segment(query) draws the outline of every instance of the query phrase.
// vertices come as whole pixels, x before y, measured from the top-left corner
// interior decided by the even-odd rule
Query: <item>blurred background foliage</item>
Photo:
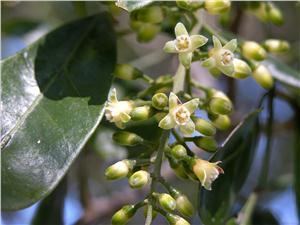
[[[63,180],[54,192],[45,199],[26,209],[13,212],[2,212],[1,224],[13,225],[26,224],[109,224],[112,213],[126,203],[135,201],[143,196],[143,192],[132,192],[124,180],[111,183],[105,180],[103,171],[110,163],[128,156],[133,156],[143,150],[146,155],[148,150],[140,147],[133,147],[127,148],[118,146],[110,139],[115,127],[103,120],[99,127]],[[129,18],[128,13],[118,8],[111,2],[37,2],[1,1],[2,10],[1,19],[2,30],[1,51],[1,58],[9,57],[56,27],[75,19],[107,10],[113,13],[115,18],[115,29],[120,35],[118,39],[118,63],[131,63],[153,77],[163,74],[174,74],[177,62],[176,57],[162,53],[162,47],[169,38],[168,33],[173,31],[166,26],[165,32],[158,35],[148,43],[138,43],[135,33],[126,33],[129,27]],[[257,206],[254,212],[252,220],[253,224],[299,224],[299,208],[297,213],[293,180],[297,162],[294,157],[295,147],[299,152],[300,124],[296,119],[295,111],[290,103],[276,96],[273,107],[274,117],[273,134],[269,172],[268,188],[260,192]],[[282,9],[285,21],[284,25],[279,27],[266,23],[262,23],[251,14],[244,13],[235,32],[244,39],[259,41],[269,38],[285,39],[291,43],[291,52],[278,58],[296,71],[300,71],[300,33],[299,29],[300,13],[299,3],[293,2],[276,2],[275,4]],[[257,106],[260,99],[265,91],[261,88],[250,78],[233,83],[228,82],[228,78],[222,77],[218,80],[211,76],[199,65],[193,65],[192,75],[195,79],[208,85],[217,87],[228,93],[233,88],[235,112],[232,118],[234,126],[248,113]],[[266,133],[266,122],[269,114],[266,101],[263,101],[263,110],[259,117],[262,128],[259,134],[254,157],[246,183],[238,197],[235,209],[241,209],[252,189],[256,186],[267,142]],[[198,186],[191,182],[181,182],[174,178],[174,174],[166,167],[164,172],[171,182],[191,198],[194,204],[198,204],[197,194]],[[159,135],[152,120],[144,124],[142,129],[134,124],[129,129],[135,131],[147,139],[157,139]],[[114,85],[121,91],[123,96],[129,96],[144,88],[138,81],[134,84],[117,80]],[[222,29],[218,16],[213,16],[203,13],[202,19],[218,29]],[[142,224],[144,219],[140,212],[130,224]],[[217,138],[220,143],[225,139],[228,133],[224,133]],[[162,218],[157,218],[153,224],[165,224]],[[195,218],[192,224],[200,224],[199,219]],[[286,89],[278,84],[277,89]],[[195,150],[199,154],[205,155],[205,153]],[[299,103],[299,97],[293,100]],[[243,3],[233,3],[234,6]],[[228,18],[233,17],[234,11]]]

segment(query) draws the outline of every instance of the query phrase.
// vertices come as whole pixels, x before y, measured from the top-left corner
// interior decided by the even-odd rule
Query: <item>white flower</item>
[[[220,161],[213,163],[210,162],[205,160],[200,159],[196,159],[194,164],[192,168],[194,170],[193,171],[200,181],[202,185],[205,189],[210,190],[211,190],[211,185],[214,180],[216,180],[220,173],[224,173],[223,169],[217,165],[221,162]]]
[[[192,113],[196,110],[199,104],[199,99],[193,99],[183,104],[180,101],[176,95],[172,92],[171,91],[169,98],[169,113],[160,121],[159,126],[160,127],[164,129],[171,129],[178,126],[180,130],[183,134],[192,134],[195,130],[195,125],[191,118],[190,117]]]
[[[130,115],[129,115],[133,108],[133,103],[129,101],[118,101],[117,96],[116,89],[113,89],[110,94],[106,108],[105,115],[107,120],[114,123],[120,128],[124,128],[124,123],[128,122],[131,118]]]
[[[231,76],[234,72],[234,64],[233,66],[234,55],[233,53],[237,47],[237,41],[238,40],[234,39],[230,41],[222,47],[222,45],[220,41],[217,37],[213,36],[213,41],[214,47],[209,53],[210,57],[204,61],[202,62],[202,66],[209,68],[209,69],[216,68],[226,75]]]
[[[193,51],[202,46],[207,42],[207,38],[201,35],[191,35],[190,37],[185,27],[182,23],[178,23],[175,27],[175,31],[176,39],[172,41],[168,41],[165,45],[164,47],[164,51],[168,53],[178,53],[180,62],[187,68],[189,68],[191,64],[193,53]]]

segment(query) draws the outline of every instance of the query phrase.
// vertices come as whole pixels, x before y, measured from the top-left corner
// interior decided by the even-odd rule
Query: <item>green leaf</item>
[[[116,4],[117,4],[117,6],[122,8],[130,12],[135,10],[138,9],[139,9],[153,2],[153,0],[118,0]]]
[[[295,124],[299,124],[295,126],[295,132],[296,132],[294,148],[294,186],[296,202],[297,212],[298,216],[298,220],[300,220],[300,162],[299,164],[300,158],[300,148],[299,150],[300,142],[300,125],[299,127],[300,122],[300,118],[299,107],[297,107],[295,111],[296,116],[295,117]]]
[[[207,225],[212,224],[224,224],[227,219],[229,219],[230,211],[236,196],[244,183],[250,168],[253,158],[255,148],[257,141],[257,122],[259,111],[257,110],[249,114],[231,133],[222,146],[213,157],[211,161],[222,161],[221,166],[224,169],[225,173],[218,178],[212,185],[212,191],[209,191],[202,188],[200,195],[200,202],[199,213],[201,220],[203,217]],[[206,218],[208,214],[211,218]]]
[[[266,65],[270,72],[273,77],[280,82],[291,87],[297,88],[299,91],[300,85],[300,73],[296,71],[290,67],[285,64],[274,58],[269,58],[263,63]]]
[[[94,131],[101,120],[104,112],[104,106],[112,80],[111,74],[114,69],[116,58],[116,40],[110,17],[105,13],[96,15],[70,23],[53,31],[32,45],[15,55],[3,61],[1,66],[2,78],[2,113],[1,142],[2,156],[1,160],[2,184],[2,209],[11,210],[27,207],[50,193],[62,178],[82,148]]]

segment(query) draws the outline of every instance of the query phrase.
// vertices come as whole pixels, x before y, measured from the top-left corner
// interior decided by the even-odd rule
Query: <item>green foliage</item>
[[[60,27],[25,49],[2,62],[2,96],[3,110],[2,133],[3,137],[1,142],[2,154],[1,162],[2,182],[2,208],[8,210],[19,209],[30,205],[49,194],[62,178],[101,120],[104,110],[103,105],[106,101],[112,78],[111,74],[114,68],[116,60],[116,43],[111,21],[107,13],[97,15],[79,20]]]

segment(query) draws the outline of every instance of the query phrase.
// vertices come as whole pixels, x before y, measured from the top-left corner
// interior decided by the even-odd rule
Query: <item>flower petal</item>
[[[224,66],[222,65],[218,65],[218,67],[217,67],[220,71],[226,75],[231,76],[232,76],[234,72],[234,68],[233,63],[232,64]]]
[[[208,39],[205,37],[201,35],[193,35],[190,37],[191,41],[191,49],[194,50],[202,46],[207,43]]]
[[[118,128],[123,129],[125,128],[125,124],[121,122],[115,122],[115,124]]]
[[[175,33],[176,37],[180,36],[181,35],[187,35],[188,37],[188,33],[184,25],[184,24],[179,22],[175,27]]]
[[[172,92],[171,92],[169,96],[169,112],[172,112],[180,103],[181,105],[181,102],[179,98],[178,99],[177,95]]]
[[[193,99],[183,104],[183,105],[189,112],[191,114],[196,110],[199,104],[199,100],[200,99],[197,98]]]
[[[191,52],[185,52],[183,53],[179,53],[179,61],[180,61],[182,65],[184,65],[185,68],[189,68],[191,64],[192,60],[192,57],[193,53]]]
[[[124,123],[128,122],[131,118],[127,113],[123,112],[121,112],[119,116],[121,122]]]
[[[211,37],[213,38],[213,44],[215,49],[221,49],[222,47],[222,45],[219,39],[215,36]]]
[[[212,57],[209,58],[205,60],[201,62],[203,63],[201,64],[203,67],[210,68],[215,67],[216,63],[215,59]]]
[[[185,135],[191,135],[195,130],[195,126],[194,122],[190,119],[185,125],[180,125],[179,128],[181,132]]]
[[[166,43],[163,49],[163,50],[168,53],[176,53],[178,52],[175,46],[175,41],[170,41],[166,42]]]
[[[168,114],[160,121],[158,126],[163,129],[169,130],[170,129],[174,128],[176,124],[176,123],[173,119],[173,118],[170,113]]]
[[[237,39],[233,39],[227,43],[223,46],[223,48],[228,50],[232,52],[234,52],[236,50],[237,46]]]
[[[108,98],[109,102],[118,102],[116,90],[117,89],[113,88],[110,93]]]

